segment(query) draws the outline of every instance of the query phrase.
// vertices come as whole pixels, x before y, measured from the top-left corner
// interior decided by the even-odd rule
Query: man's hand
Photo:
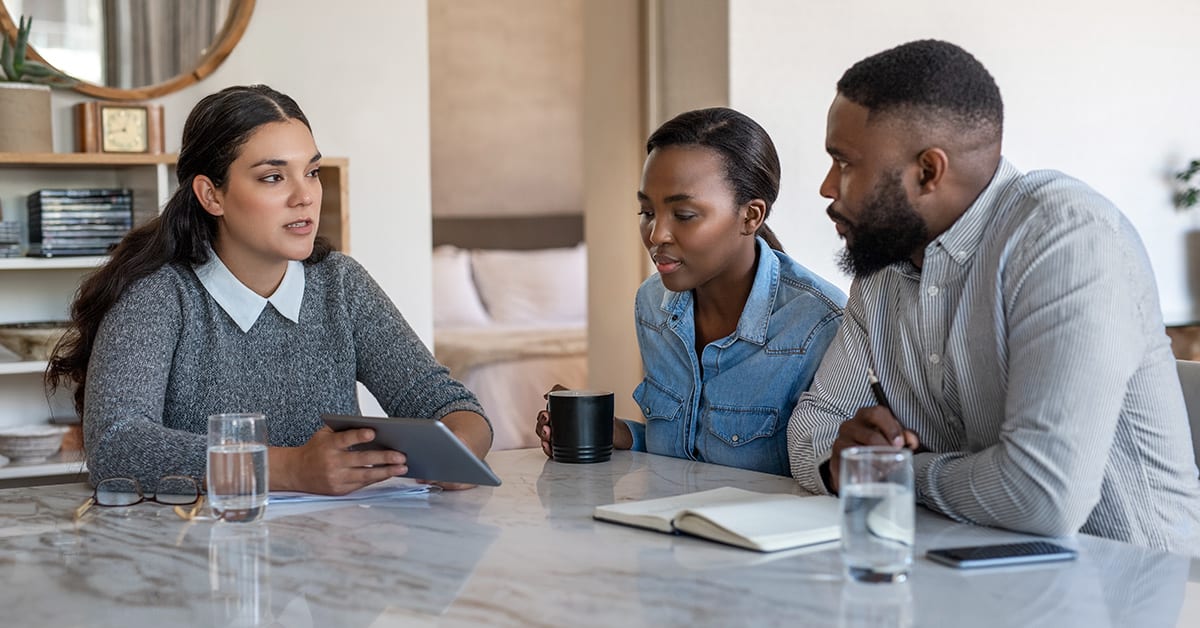
[[[839,478],[840,456],[842,450],[850,447],[861,446],[877,446],[906,447],[916,452],[922,450],[917,434],[903,427],[888,408],[881,406],[870,406],[859,409],[851,419],[841,424],[838,435],[833,444],[829,466],[830,474],[830,483],[834,492],[838,490]]]

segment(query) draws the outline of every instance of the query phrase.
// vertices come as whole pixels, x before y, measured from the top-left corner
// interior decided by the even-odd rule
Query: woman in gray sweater
[[[349,451],[350,446],[373,439],[372,429],[334,433],[322,427],[321,413],[357,414],[356,382],[362,381],[391,416],[439,418],[481,459],[491,446],[491,429],[475,397],[436,362],[383,291],[360,265],[316,237],[322,196],[318,172],[321,158],[306,118],[292,98],[264,86],[231,87],[199,101],[185,124],[177,170],[179,189],[156,218],[128,233],[105,266],[85,280],[73,305],[71,331],[57,349],[46,374],[49,385],[75,384],[75,407],[82,417],[91,482],[111,477],[133,477],[151,492],[163,475],[185,475],[200,479],[205,475],[207,415],[228,412],[264,412],[268,420],[270,489],[342,494],[407,471],[405,454],[393,451]]]

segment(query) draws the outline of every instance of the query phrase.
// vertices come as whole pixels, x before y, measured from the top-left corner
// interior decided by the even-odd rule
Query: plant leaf
[[[20,16],[20,25],[14,48],[14,55],[13,66],[17,71],[19,75],[26,59],[26,53],[32,22],[32,17]]]
[[[23,77],[28,79],[33,82],[65,86],[74,85],[77,80],[64,74],[53,68],[41,63],[30,61],[25,64]]]
[[[2,69],[7,81],[17,81],[18,79],[13,64],[13,53],[11,45],[7,37],[0,33],[0,39],[4,40],[0,49],[0,69]]]

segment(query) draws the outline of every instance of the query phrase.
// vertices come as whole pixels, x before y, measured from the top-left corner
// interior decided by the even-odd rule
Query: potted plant
[[[1200,159],[1193,159],[1187,168],[1174,174],[1176,179],[1179,183],[1174,198],[1174,204],[1178,210],[1186,210],[1200,204],[1200,167]],[[1197,179],[1196,184],[1191,183],[1193,178]]]
[[[73,79],[44,64],[28,59],[28,39],[33,19],[21,16],[16,39],[11,42],[8,37],[1,37],[0,50],[0,152],[53,152],[52,138],[50,85],[70,85],[74,83]]]

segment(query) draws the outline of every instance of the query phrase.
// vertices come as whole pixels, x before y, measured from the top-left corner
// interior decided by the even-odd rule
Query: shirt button
[[[650,406],[645,406],[643,409],[645,415],[649,417],[651,410]]]
[[[941,360],[938,354],[934,353],[929,355],[928,359],[930,363],[935,365],[939,364]]]
[[[737,442],[739,441],[739,437],[737,434],[733,434],[731,438],[732,442]]]
[[[937,296],[939,293],[939,286],[929,286],[926,293],[930,296]]]

